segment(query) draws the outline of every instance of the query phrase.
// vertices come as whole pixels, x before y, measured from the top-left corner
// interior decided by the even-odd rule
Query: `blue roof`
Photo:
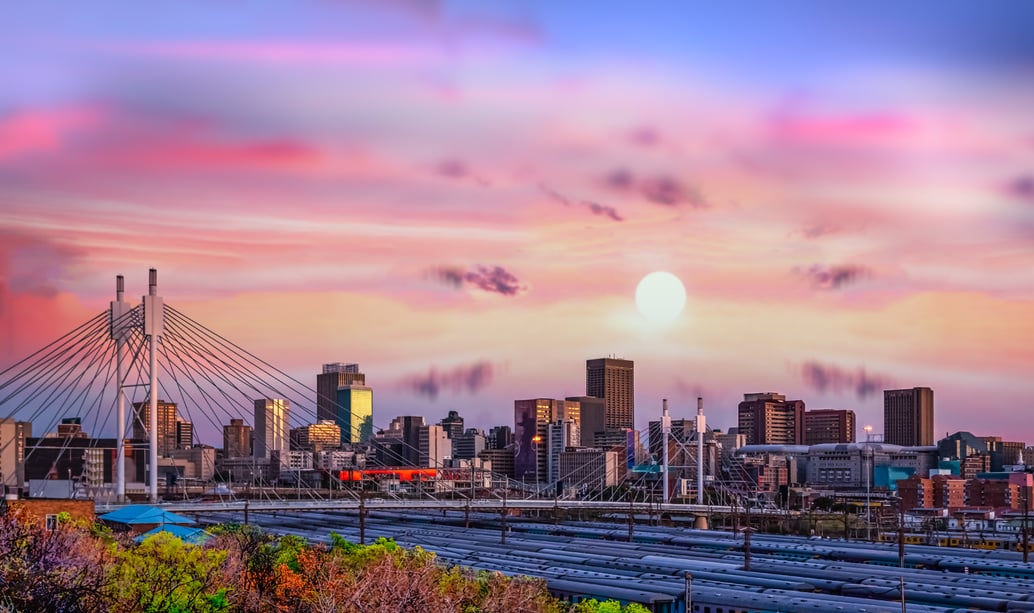
[[[151,505],[129,505],[100,516],[99,519],[106,521],[125,524],[195,524],[192,519]]]
[[[134,539],[137,542],[142,542],[151,536],[162,532],[166,532],[175,536],[185,543],[197,545],[201,544],[212,535],[203,529],[186,527],[174,524],[169,524],[156,527],[151,530],[140,535]]]

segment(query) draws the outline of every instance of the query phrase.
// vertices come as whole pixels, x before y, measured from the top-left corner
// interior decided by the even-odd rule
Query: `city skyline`
[[[0,22],[0,75],[7,85],[0,93],[0,370],[108,307],[115,274],[125,274],[130,303],[146,292],[146,268],[158,267],[165,301],[313,387],[322,363],[359,363],[371,378],[377,428],[397,415],[424,415],[431,424],[457,409],[474,428],[511,423],[514,399],[576,397],[584,392],[585,360],[612,355],[635,361],[636,429],[659,416],[662,397],[669,399],[673,418],[692,418],[700,395],[710,424],[725,430],[736,424],[736,407],[746,393],[775,392],[819,408],[855,410],[858,425],[883,429],[883,389],[936,389],[935,440],[958,430],[1034,442],[1034,427],[1024,415],[1034,354],[1034,115],[1032,4],[1002,1],[992,9],[928,2],[827,7],[795,2],[750,8],[750,20],[733,8],[663,4],[637,11],[605,6],[570,4],[407,2],[309,4],[241,13],[239,7],[199,5],[158,8],[109,1],[102,9],[68,6],[59,20],[42,7],[17,6]],[[650,322],[635,310],[636,283],[655,270],[672,272],[687,288],[686,310],[670,324]]]

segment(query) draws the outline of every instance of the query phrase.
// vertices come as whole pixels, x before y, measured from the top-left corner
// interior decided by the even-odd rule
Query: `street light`
[[[867,424],[864,428],[866,436],[865,454],[869,456],[870,462],[865,462],[863,457],[863,465],[865,466],[866,486],[866,541],[871,540],[871,520],[870,493],[871,453],[872,449],[870,443],[873,426]]]
[[[540,476],[539,472],[540,468],[539,461],[539,445],[543,438],[540,435],[536,434],[532,439],[534,455],[535,455],[535,482],[536,496],[540,493],[539,485],[540,481]]]

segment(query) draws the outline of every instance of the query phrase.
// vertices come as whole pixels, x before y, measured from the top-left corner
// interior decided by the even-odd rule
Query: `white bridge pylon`
[[[110,303],[110,338],[116,342],[117,445],[116,462],[116,497],[119,502],[125,501],[125,456],[126,422],[125,389],[128,366],[125,362],[125,345],[135,327],[139,327],[149,342],[149,406],[148,417],[149,467],[149,497],[152,502],[158,502],[158,418],[157,414],[158,384],[157,350],[158,340],[164,333],[164,301],[157,293],[157,270],[152,267],[149,271],[149,293],[143,296],[141,307],[131,307],[124,299],[124,278],[121,274],[116,277],[116,300]],[[138,309],[142,310],[143,318],[130,316]]]

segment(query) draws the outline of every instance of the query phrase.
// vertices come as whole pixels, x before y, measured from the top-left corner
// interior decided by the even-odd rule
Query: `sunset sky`
[[[359,362],[375,392],[374,423],[383,428],[395,414],[423,414],[434,422],[456,408],[476,427],[513,423],[513,399],[583,394],[585,359],[613,354],[636,361],[637,426],[644,427],[668,397],[675,417],[689,417],[702,394],[711,426],[734,427],[736,403],[748,392],[773,391],[804,400],[809,408],[849,408],[882,433],[882,389],[926,385],[935,389],[935,436],[958,430],[1034,442],[1034,2],[967,2],[471,2],[314,0],[297,2],[97,3],[19,3],[0,19],[0,369],[108,307],[116,274],[125,274],[130,297],[146,293],[147,267],[158,268],[160,289],[167,302],[312,385],[323,362]],[[677,274],[688,290],[687,309],[670,325],[650,323],[635,310],[638,279],[657,269]]]

